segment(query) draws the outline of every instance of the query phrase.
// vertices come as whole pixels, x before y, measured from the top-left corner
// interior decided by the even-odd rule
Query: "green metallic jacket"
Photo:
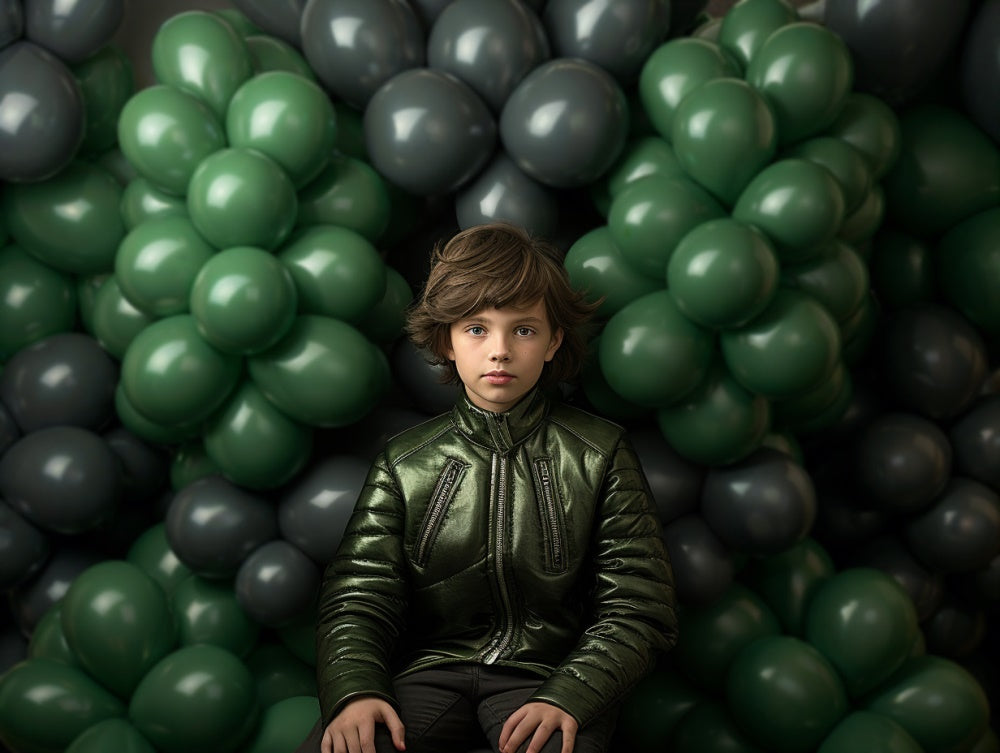
[[[321,589],[317,629],[317,676],[324,726],[350,699],[376,695],[394,704],[392,677],[447,663],[471,662],[525,668],[544,678],[531,700],[549,702],[572,714],[581,726],[619,701],[677,639],[672,572],[645,477],[621,427],[583,411],[548,399],[537,388],[508,412],[496,414],[476,407],[463,395],[453,410],[393,437],[373,465],[335,558],[328,564]]]

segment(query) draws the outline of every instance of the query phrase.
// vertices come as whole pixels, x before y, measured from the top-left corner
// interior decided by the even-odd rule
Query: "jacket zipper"
[[[507,533],[506,527],[507,461],[505,457],[494,455],[494,466],[498,467],[497,476],[497,533],[495,546],[496,570],[498,583],[503,609],[503,626],[501,634],[495,639],[493,648],[484,655],[484,663],[491,664],[498,660],[512,639],[514,630],[511,612],[512,606],[511,600],[505,577],[504,543]]]
[[[430,546],[436,536],[445,511],[454,495],[457,486],[456,481],[459,473],[462,469],[462,463],[450,458],[439,479],[434,492],[432,501],[425,516],[422,532],[418,542],[414,558],[414,563],[421,566],[425,565],[427,560]]]
[[[551,476],[547,459],[538,459],[535,463],[540,483],[541,500],[543,511],[548,523],[548,530],[550,534],[549,543],[549,553],[552,570],[557,571],[562,570],[563,556],[562,530],[561,528],[553,492]]]

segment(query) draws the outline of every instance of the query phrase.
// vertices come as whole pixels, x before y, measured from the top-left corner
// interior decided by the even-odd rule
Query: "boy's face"
[[[545,363],[552,360],[562,341],[562,330],[552,331],[543,302],[541,298],[529,308],[491,308],[482,310],[468,318],[453,323],[450,328],[451,347],[446,354],[455,364],[470,400],[479,407],[494,412],[502,412],[511,408],[536,385]]]

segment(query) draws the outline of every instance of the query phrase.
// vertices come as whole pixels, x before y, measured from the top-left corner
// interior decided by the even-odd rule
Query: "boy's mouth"
[[[500,370],[498,371],[492,371],[485,374],[484,377],[489,383],[496,385],[503,385],[514,379],[514,376],[505,371]]]

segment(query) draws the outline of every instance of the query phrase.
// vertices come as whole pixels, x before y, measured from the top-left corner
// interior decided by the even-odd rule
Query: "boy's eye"
[[[526,327],[519,327],[516,331],[518,335],[523,336],[530,336],[533,332],[532,328]]]
[[[479,326],[473,326],[468,329],[469,333],[477,336],[483,334],[485,331],[483,327]]]

